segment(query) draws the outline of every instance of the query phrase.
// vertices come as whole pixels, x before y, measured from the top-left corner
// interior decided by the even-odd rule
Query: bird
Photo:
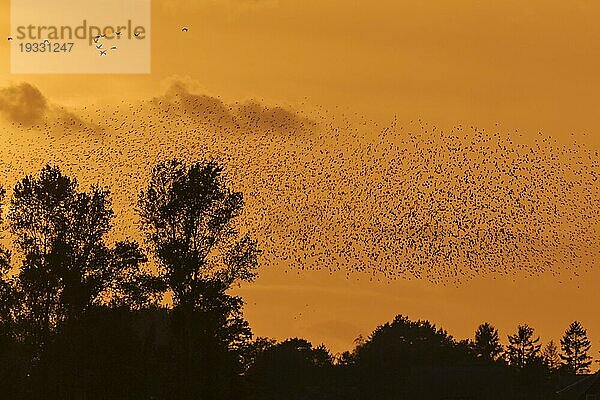
[[[8,39],[8,41],[12,41],[13,39],[14,38],[9,36]]]
[[[111,50],[117,50],[117,46],[113,46],[112,45]]]
[[[96,45],[97,50],[98,49],[101,49],[103,45],[101,43],[100,45]]]
[[[100,50],[100,56],[105,56],[107,55],[107,51],[105,50]]]
[[[189,30],[189,28],[187,27],[183,27],[182,30],[182,32],[188,32]]]
[[[139,32],[135,32],[134,35],[135,37],[139,37],[141,33]]]
[[[122,34],[120,33],[122,32],[118,31],[114,33],[117,35],[115,36],[119,36]]]

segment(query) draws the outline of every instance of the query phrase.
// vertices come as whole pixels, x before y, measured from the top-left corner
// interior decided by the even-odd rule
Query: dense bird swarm
[[[319,108],[303,112],[251,102],[228,104],[217,98],[193,94],[177,83],[163,96],[142,102],[68,110],[51,104],[36,89],[25,86],[9,88],[37,106],[32,112],[19,112],[19,105],[0,98],[0,108],[8,122],[0,129],[0,173],[5,186],[10,187],[22,174],[36,171],[46,162],[56,163],[86,184],[97,182],[111,187],[118,216],[115,228],[117,236],[134,235],[137,218],[134,209],[138,191],[143,187],[155,162],[176,157],[192,161],[206,158],[220,160],[236,188],[245,194],[246,206],[240,224],[244,229],[255,232],[263,250],[262,266],[277,266],[293,272],[312,269],[368,274],[373,279],[417,278],[446,283],[458,283],[477,275],[568,273],[571,277],[597,266],[599,249],[599,152],[573,141],[560,144],[545,134],[507,134],[459,125],[446,131],[419,120],[402,124],[394,119],[387,127],[353,116],[339,116]]]

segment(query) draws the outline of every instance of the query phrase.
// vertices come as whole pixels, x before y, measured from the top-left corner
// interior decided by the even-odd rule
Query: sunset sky
[[[358,126],[384,126],[395,118],[407,126],[419,118],[439,127],[474,126],[511,134],[518,130],[525,142],[542,133],[557,140],[559,146],[573,147],[581,144],[594,151],[600,149],[598,109],[600,102],[600,3],[588,0],[556,1],[449,1],[233,0],[154,0],[152,9],[150,74],[19,75],[10,73],[10,12],[8,1],[0,3],[0,89],[25,82],[37,87],[50,103],[66,107],[87,122],[101,125],[105,114],[91,115],[88,109],[115,110],[121,103],[132,104],[165,94],[175,81],[183,83],[190,92],[222,99],[227,105],[252,99],[268,106],[282,106],[311,117],[325,109],[328,118],[343,113]],[[239,289],[247,304],[245,313],[256,335],[283,338],[300,335],[316,343],[323,342],[336,353],[351,348],[357,335],[368,335],[374,328],[400,314],[432,320],[460,339],[470,337],[481,322],[490,321],[500,329],[504,344],[519,323],[530,323],[544,341],[557,340],[575,318],[588,329],[596,359],[600,348],[600,320],[598,312],[600,273],[597,247],[595,259],[587,260],[592,267],[575,275],[480,275],[463,282],[432,283],[424,279],[369,280],[369,274],[304,270],[287,269],[271,259],[260,272],[260,279]],[[22,141],[42,150],[36,152],[25,150],[4,112],[0,137],[0,154],[22,168],[0,180],[5,187],[11,187],[21,171],[32,172],[48,161],[57,160],[57,154],[43,153],[45,139],[24,131]],[[102,179],[118,196],[120,180],[109,175],[115,168],[99,166],[87,175],[85,165],[70,167],[82,182]],[[174,154],[159,150],[147,157],[139,151],[130,170],[148,171],[157,154]],[[90,141],[89,133],[71,134],[65,154]],[[108,126],[116,126],[125,113],[116,112]],[[139,125],[150,114],[143,109],[136,117]],[[336,147],[336,139],[325,136],[321,142]],[[246,191],[247,202],[252,211],[252,194]],[[578,265],[563,265],[564,270],[577,270]],[[190,27],[186,35],[181,32],[182,26]],[[315,135],[328,135],[326,128]]]

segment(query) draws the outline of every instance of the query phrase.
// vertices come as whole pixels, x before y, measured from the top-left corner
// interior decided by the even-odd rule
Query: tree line
[[[220,166],[211,160],[187,164],[177,159],[156,164],[138,199],[136,208],[144,243],[130,239],[110,243],[109,236],[115,216],[109,189],[95,186],[83,191],[76,179],[63,174],[59,167],[49,165],[17,182],[8,200],[6,190],[0,187],[0,221],[9,231],[0,250],[0,397],[18,399],[275,399],[400,398],[411,370],[421,366],[489,365],[536,375],[537,389],[551,391],[552,376],[587,373],[591,366],[590,345],[586,330],[576,321],[568,328],[558,347],[552,340],[543,349],[531,326],[520,324],[505,348],[501,345],[497,329],[487,322],[477,329],[474,340],[457,341],[445,331],[426,321],[412,321],[402,315],[376,329],[367,339],[359,338],[354,349],[335,356],[323,345],[315,346],[299,337],[281,342],[255,337],[243,315],[243,299],[230,293],[232,287],[256,279],[260,252],[257,242],[249,233],[241,232],[236,222],[244,206],[243,194],[232,190]]]
[[[591,348],[591,342],[588,337],[586,329],[577,320],[569,325],[560,341],[560,352],[555,342],[551,340],[542,348],[539,337],[535,337],[534,329],[526,324],[518,325],[516,332],[508,337],[508,344],[505,349],[500,343],[498,331],[494,326],[489,323],[481,324],[475,332],[475,339],[472,344],[473,350],[478,358],[490,361],[501,362],[519,368],[523,368],[533,365],[542,365],[551,372],[562,371],[574,374],[582,374],[589,373],[592,362],[592,358],[589,353]]]

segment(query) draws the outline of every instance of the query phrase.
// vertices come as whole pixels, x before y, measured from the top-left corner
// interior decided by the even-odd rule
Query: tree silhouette
[[[498,330],[492,325],[486,322],[480,325],[475,332],[475,340],[473,344],[473,349],[475,353],[476,357],[485,361],[495,361],[502,352],[503,348],[500,343]]]
[[[214,392],[218,381],[241,373],[245,341],[251,337],[250,329],[242,314],[243,300],[239,297],[228,294],[228,290],[238,283],[252,281],[256,275],[259,251],[256,242],[247,234],[242,236],[236,228],[235,222],[243,207],[243,194],[229,189],[221,168],[214,162],[198,162],[188,166],[180,161],[175,160],[158,163],[153,170],[147,188],[139,194],[138,210],[147,241],[160,266],[160,274],[167,288],[172,291],[174,310],[173,316],[178,342],[176,374],[177,386],[180,398],[212,398],[226,396]],[[223,363],[228,357],[237,360],[231,364]]]
[[[448,363],[463,361],[470,357],[467,347],[458,343],[444,330],[425,320],[413,321],[402,315],[398,315],[392,322],[377,327],[368,340],[357,349],[357,356],[360,363],[364,365],[370,365],[377,369],[385,369],[399,371],[406,371],[414,366],[427,365],[444,365]]]
[[[526,324],[517,326],[517,332],[512,335],[508,335],[509,344],[506,350],[506,355],[510,365],[521,369],[538,361],[541,346],[539,343],[539,337],[534,339],[534,329]]]
[[[403,383],[412,369],[427,367],[440,367],[468,362],[471,358],[470,349],[463,343],[458,343],[444,330],[425,320],[411,321],[407,316],[397,315],[392,322],[384,324],[376,328],[365,343],[356,348],[356,361],[359,373],[362,377],[361,390],[364,396],[371,396],[375,398],[396,398],[402,395],[404,388]]]
[[[168,286],[173,292],[173,300],[176,307],[210,309],[232,301],[222,294],[236,283],[252,281],[256,275],[258,249],[254,240],[248,235],[240,236],[234,225],[234,221],[244,207],[242,193],[231,191],[227,186],[220,167],[215,162],[199,162],[188,166],[180,161],[175,160],[160,163],[153,169],[151,179],[146,190],[141,192],[138,204],[142,225],[153,251],[163,267],[162,272]]]
[[[11,266],[10,261],[11,255],[9,250],[0,245],[0,337],[6,337],[12,335],[16,318],[15,314],[20,302],[15,287],[14,280],[10,275]],[[4,188],[0,186],[0,225],[4,224],[2,212],[6,192]]]
[[[591,343],[587,336],[587,332],[578,321],[574,321],[565,332],[563,337],[560,342],[563,353],[561,357],[567,369],[571,372],[576,374],[587,373],[591,364],[591,358],[588,354],[591,347]]]
[[[110,229],[114,215],[111,207],[109,191],[93,185],[89,192],[79,191],[77,181],[62,174],[58,167],[46,166],[40,172],[38,176],[28,175],[15,185],[8,215],[11,230],[22,259],[22,264],[18,274],[16,284],[21,294],[24,324],[29,335],[40,348],[45,348],[50,335],[61,324],[70,319],[77,319],[92,306],[102,304],[108,294],[119,286],[123,274],[130,276],[142,276],[139,266],[144,259],[139,251],[134,260],[124,258],[123,247],[138,248],[130,243],[118,244],[113,250],[106,245],[105,238]]]
[[[134,241],[126,240],[128,241],[116,242],[110,253],[111,268],[107,277],[107,288],[105,296],[112,307],[124,307],[136,310],[140,310],[153,306],[157,306],[162,298],[162,294],[165,290],[165,286],[163,280],[156,276],[151,272],[142,267],[148,260],[138,243]]]
[[[11,273],[10,261],[11,257],[10,251],[0,244],[0,398],[18,398],[21,394],[23,376],[27,367],[24,361],[24,350],[18,341],[22,339],[18,327],[19,315],[21,311],[21,301],[20,294],[16,287],[14,277]],[[4,224],[2,212],[2,207],[4,203],[5,193],[4,187],[0,187],[0,225]]]
[[[259,399],[279,399],[283,398],[310,399],[328,398],[327,381],[329,369],[333,366],[333,359],[326,347],[322,345],[315,347],[305,339],[293,338],[271,346],[257,355],[256,361],[248,373],[248,378],[255,391],[252,397]]]
[[[242,354],[243,359],[244,369],[246,371],[255,364],[256,361],[259,356],[267,351],[277,344],[277,340],[264,337],[258,337],[253,340],[246,342],[244,350]]]
[[[551,372],[557,371],[561,365],[561,358],[559,353],[558,348],[553,340],[549,341],[544,347],[541,355],[546,365]]]
[[[9,275],[10,271],[9,254],[7,250],[2,248],[0,251],[0,336],[4,336],[11,335],[16,321],[17,308],[19,307],[19,300],[18,293],[16,292],[13,280]]]

